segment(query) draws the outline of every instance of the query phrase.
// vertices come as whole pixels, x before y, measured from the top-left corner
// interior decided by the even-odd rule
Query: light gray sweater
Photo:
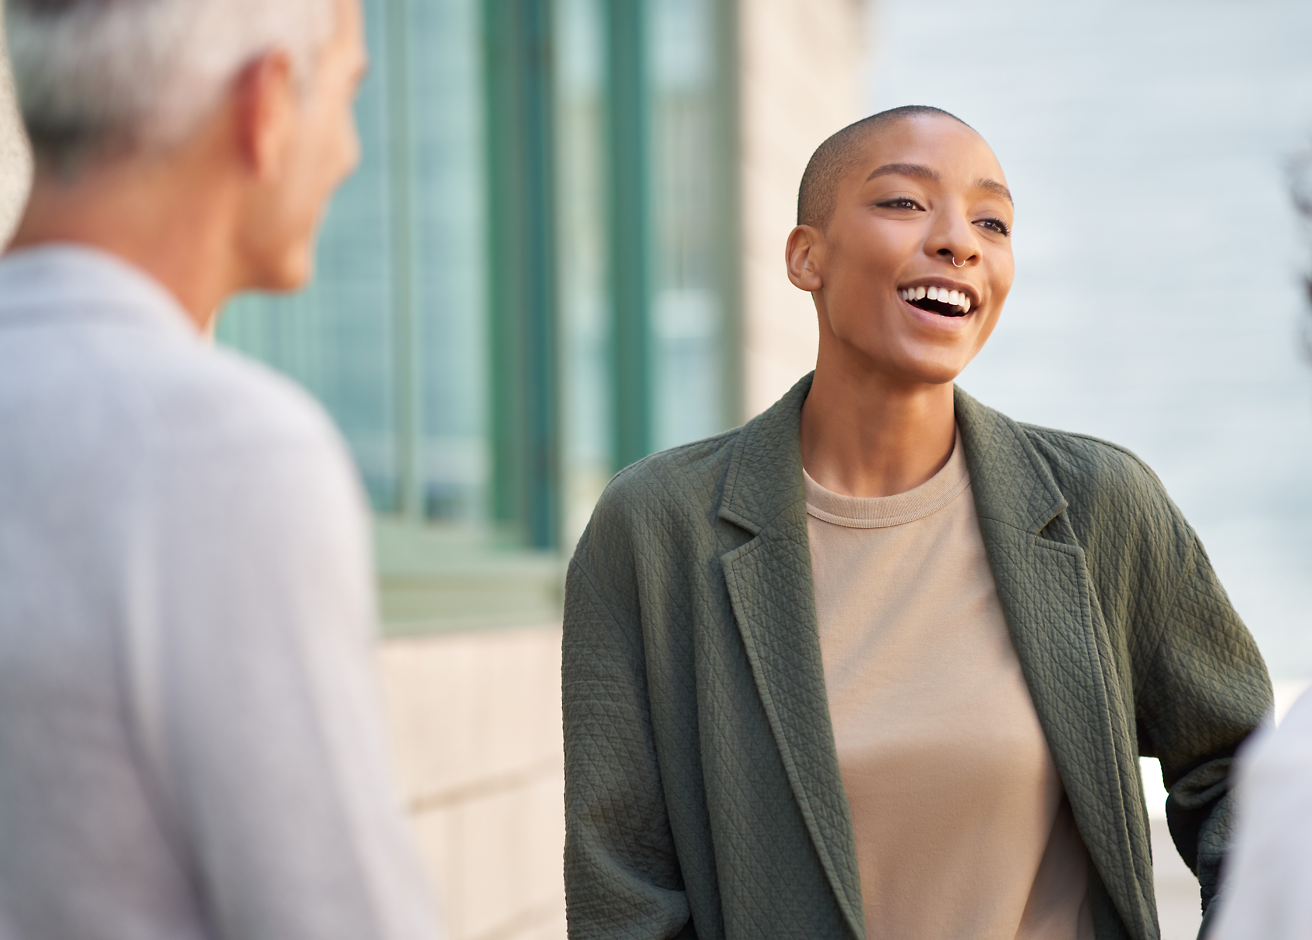
[[[429,940],[436,936],[432,909],[406,840],[382,746],[369,661],[375,623],[365,503],[339,437],[320,408],[287,380],[203,342],[173,298],[145,275],[108,255],[69,245],[18,252],[0,260],[0,937],[4,940]]]

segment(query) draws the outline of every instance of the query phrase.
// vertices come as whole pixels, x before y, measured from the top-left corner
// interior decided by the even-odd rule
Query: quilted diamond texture
[[[651,457],[621,473],[604,494],[568,572],[563,663],[567,837],[564,863],[572,938],[731,938],[735,940],[862,938],[864,929],[851,820],[834,750],[816,627],[797,428],[809,376],[770,410],[739,430]],[[1138,775],[1138,753],[1160,756],[1171,796],[1167,809],[1178,848],[1200,876],[1204,906],[1213,894],[1229,828],[1228,767],[1235,749],[1270,706],[1270,686],[1261,657],[1216,580],[1198,540],[1152,473],[1128,452],[1098,440],[1017,424],[958,392],[957,411],[985,543],[1019,658],[1093,864],[1090,896],[1098,938],[1157,938],[1147,820]]]

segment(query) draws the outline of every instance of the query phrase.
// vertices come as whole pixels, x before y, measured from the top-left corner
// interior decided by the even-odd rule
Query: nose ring
[[[955,255],[952,255],[952,262],[955,267],[961,268],[965,266],[965,262],[958,264],[955,260]]]

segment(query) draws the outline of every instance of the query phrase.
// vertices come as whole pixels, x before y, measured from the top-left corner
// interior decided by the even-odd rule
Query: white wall
[[[1312,678],[1312,390],[1312,368],[1300,349],[1298,330],[1309,317],[1298,276],[1312,261],[1287,193],[1286,162],[1312,144],[1312,5],[1305,0],[1173,0],[1059,4],[1036,0],[998,2],[882,0],[876,44],[881,62],[867,89],[871,108],[918,102],[946,107],[982,131],[998,155],[1016,199],[1016,281],[996,334],[961,379],[970,393],[1016,419],[1095,435],[1131,448],[1154,469],[1198,532],[1238,612],[1245,618],[1277,679]],[[920,48],[927,35],[944,48],[989,50],[970,56],[926,56]]]
[[[7,242],[15,224],[30,182],[31,165],[29,152],[21,130],[13,98],[13,89],[3,42],[3,22],[0,18],[0,246]]]
[[[864,4],[858,0],[740,0],[741,183],[743,267],[744,419],[766,409],[815,364],[818,335],[811,296],[793,287],[785,275],[784,243],[795,222],[797,189],[805,166],[815,148],[832,133],[864,115],[860,83],[866,37]]]

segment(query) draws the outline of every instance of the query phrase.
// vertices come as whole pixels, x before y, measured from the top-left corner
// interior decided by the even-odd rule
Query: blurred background
[[[1312,7],[1303,0],[1111,0],[1069,8],[1031,0],[992,3],[837,0],[364,0],[373,66],[357,106],[365,158],[326,216],[314,287],[293,298],[240,298],[226,311],[216,340],[298,378],[326,405],[346,434],[373,502],[384,625],[379,660],[399,769],[426,862],[442,895],[453,940],[562,939],[559,642],[562,567],[609,476],[642,455],[732,427],[767,407],[814,363],[815,331],[811,300],[787,283],[781,258],[804,162],[826,135],[867,113],[904,103],[933,104],[957,113],[993,143],[1017,200],[1017,282],[996,337],[960,382],[972,395],[1018,419],[1089,433],[1129,446],[1152,465],[1195,526],[1277,678],[1283,705],[1312,673],[1312,371],[1300,350],[1301,271],[1310,258],[1287,192],[1289,163],[1312,142]],[[1165,940],[1197,931],[1197,889],[1165,840],[1158,770],[1146,761]],[[10,228],[31,168],[0,82],[0,239]]]

